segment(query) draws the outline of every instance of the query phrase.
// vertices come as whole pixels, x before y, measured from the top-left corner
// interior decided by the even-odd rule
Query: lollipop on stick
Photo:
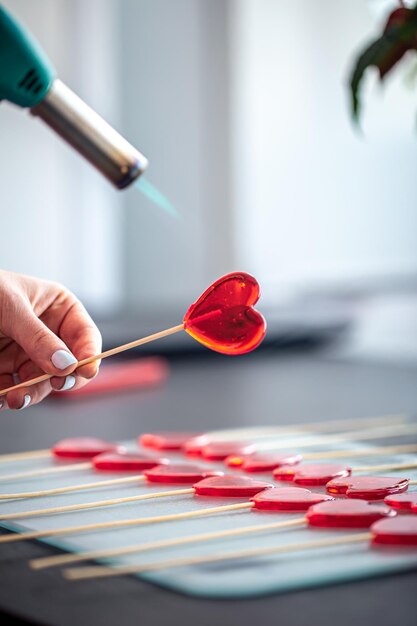
[[[259,285],[255,278],[244,272],[237,272],[225,275],[213,283],[188,309],[181,324],[89,357],[78,362],[77,368],[107,357],[111,356],[184,330],[195,339],[212,350],[229,355],[240,355],[254,350],[263,340],[266,330],[266,322],[262,315],[253,308],[260,296],[260,290]],[[28,381],[25,381],[0,391],[0,396],[14,390],[30,386],[50,379],[53,375],[45,374]]]

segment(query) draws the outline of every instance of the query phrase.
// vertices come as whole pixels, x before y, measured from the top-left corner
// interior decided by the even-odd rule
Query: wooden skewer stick
[[[21,472],[0,475],[0,482],[7,482],[25,478],[29,478],[51,474],[62,473],[92,469],[93,466],[91,462],[85,462],[81,463],[66,464],[61,466],[56,466]]]
[[[174,497],[180,495],[195,494],[195,490],[192,486],[191,488],[178,489],[159,492],[153,492],[146,494],[116,498],[86,503],[80,503],[48,508],[5,514],[0,514],[0,520],[21,519],[21,518],[36,517],[59,513],[70,512],[89,509],[143,501],[167,497]],[[412,469],[417,468],[417,462],[411,462],[403,464],[389,464],[359,467],[353,469],[354,472],[374,472],[394,470],[399,471],[405,469]]]
[[[12,494],[0,494],[0,500],[31,498],[47,496],[52,496],[75,491],[91,489],[106,486],[110,486],[124,484],[135,483],[146,480],[143,475],[134,475],[136,476],[131,476],[94,482],[63,487],[39,491],[25,492],[20,492]]]
[[[201,435],[202,437],[206,436],[210,442],[233,440],[231,441],[248,440],[253,440],[254,437],[265,437],[276,434],[295,434],[306,431],[317,432],[326,432],[339,431],[345,428],[350,429],[356,426],[363,428],[368,425],[371,428],[390,424],[407,422],[408,416],[401,414],[390,415],[362,418],[344,419],[331,421],[327,420],[309,423],[280,425],[276,426],[247,427],[245,428],[233,429],[210,431]]]
[[[367,448],[359,450],[342,450],[313,453],[307,453],[303,455],[303,460],[312,460],[332,458],[355,457],[361,457],[388,454],[404,454],[417,452],[417,444],[403,444],[396,446],[387,446]],[[90,462],[84,462],[51,467],[9,474],[0,475],[0,482],[7,482],[17,480],[23,478],[30,478],[38,476],[65,472],[78,471],[88,469],[93,469],[93,464]]]
[[[130,342],[84,359],[77,362],[77,368],[108,357],[165,337],[176,333],[184,329],[184,324],[180,324],[178,325],[150,335],[146,337]],[[0,396],[21,388],[25,388],[50,379],[56,375],[44,374],[33,379],[19,383],[10,387],[0,390]]]
[[[247,549],[233,552],[202,556],[179,558],[153,563],[115,567],[98,566],[85,568],[71,568],[63,572],[66,579],[73,580],[80,580],[85,579],[118,576],[135,573],[139,573],[190,565],[196,565],[204,563],[212,563],[221,561],[255,557],[273,554],[285,554],[299,551],[317,549],[366,542],[373,538],[370,532],[351,535],[343,535],[338,537],[319,540],[308,542],[301,542],[273,547]]]
[[[294,439],[289,442],[283,441],[254,445],[254,452],[272,451],[280,449],[287,449],[294,446],[307,447],[323,446],[335,443],[341,443],[351,440],[362,440],[382,438],[390,438],[408,435],[417,432],[417,423],[415,424],[401,424],[383,428],[363,431],[347,431],[333,435],[324,436],[316,439],[307,438],[298,440]]]
[[[157,541],[144,544],[137,544],[122,548],[114,548],[85,552],[81,554],[72,554],[56,555],[49,557],[45,557],[34,559],[29,562],[30,567],[37,570],[57,566],[110,557],[119,556],[141,552],[179,546],[182,545],[251,534],[265,532],[282,528],[283,521],[261,525],[251,526],[235,529],[205,533],[178,538]],[[291,521],[293,526],[301,525],[305,522],[305,518],[298,518]]]
[[[287,425],[272,427],[251,427],[239,429],[219,430],[206,433],[204,434],[211,439],[213,434],[213,441],[222,440],[226,437],[235,440],[243,440],[252,438],[254,436],[267,436],[274,433],[282,435],[295,434],[303,431],[322,432],[338,430],[342,427],[350,427],[354,425],[376,428],[387,423],[390,425],[397,424],[403,424],[407,422],[408,417],[402,414],[389,415],[363,418],[355,418],[351,420],[338,420],[334,421],[328,420],[314,423],[310,423]],[[50,449],[42,449],[44,450],[27,451],[0,455],[0,463],[50,457],[51,453]]]
[[[417,452],[417,444],[404,444],[396,446],[387,446],[364,448],[356,450],[341,450],[321,452],[307,453],[303,455],[303,460],[313,460],[325,458],[328,459],[337,458],[354,457],[371,456],[383,454],[390,454],[394,455],[399,454],[404,454]]]
[[[252,501],[228,505],[224,505],[193,511],[152,517],[138,518],[90,524],[39,531],[31,531],[18,534],[14,534],[0,535],[0,543],[8,543],[57,536],[70,535],[85,532],[93,532],[101,530],[124,528],[141,525],[160,523],[202,517],[224,512],[248,509],[253,507]]]
[[[40,509],[0,515],[0,521],[14,519],[18,519],[30,517],[34,517],[58,513],[76,511],[95,508],[99,508],[121,504],[161,498],[174,496],[194,494],[195,490],[192,488],[185,488],[183,489],[171,490],[118,498],[114,498],[100,501],[54,507],[44,509]]]
[[[51,453],[49,449],[42,449],[38,450],[28,451],[0,455],[0,463],[5,463],[33,459],[45,458],[50,457]]]

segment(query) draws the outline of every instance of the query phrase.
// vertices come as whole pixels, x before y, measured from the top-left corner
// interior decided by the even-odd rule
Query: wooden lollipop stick
[[[41,509],[36,509],[17,513],[1,514],[0,520],[18,519],[22,518],[42,516],[59,513],[111,506],[120,504],[136,502],[167,497],[174,497],[179,495],[194,494],[196,490],[192,487],[190,488],[171,490],[118,498],[114,498],[105,500],[88,503],[81,503]],[[376,465],[372,466],[358,467],[353,468],[354,473],[359,472],[374,472],[394,470],[399,471],[405,469],[412,469],[417,468],[417,462],[408,462],[410,463]]]
[[[68,464],[61,466],[56,466],[21,472],[0,475],[0,482],[4,482],[16,480],[16,479],[29,478],[51,474],[60,473],[65,473],[75,471],[87,470],[92,468],[91,462],[84,462],[82,463],[78,463]]]
[[[76,511],[94,508],[98,508],[153,499],[183,495],[194,494],[195,490],[192,488],[181,489],[165,491],[126,497],[116,498],[93,502],[55,507],[25,511],[17,513],[5,514],[0,515],[0,520],[19,519],[24,518],[42,516],[57,513]]]
[[[396,446],[386,446],[366,448],[355,450],[341,450],[310,453],[303,454],[303,460],[312,460],[326,458],[326,459],[333,458],[371,456],[385,454],[390,454],[394,455],[399,454],[404,454],[417,452],[417,444],[404,444]]]
[[[313,439],[309,438],[301,439],[296,439],[289,441],[283,441],[254,445],[254,451],[258,452],[282,449],[287,449],[294,446],[307,447],[323,446],[335,443],[343,443],[350,440],[362,440],[384,438],[390,438],[408,435],[417,432],[417,424],[401,424],[388,427],[363,431],[347,431],[333,435],[327,435]]]
[[[64,571],[65,578],[72,580],[76,580],[126,575],[127,574],[138,573],[183,566],[188,565],[193,565],[254,557],[273,554],[283,554],[306,550],[319,549],[336,546],[367,542],[372,538],[372,534],[368,532],[352,535],[345,535],[334,538],[325,539],[308,542],[301,542],[273,547],[260,548],[256,548],[226,553],[222,552],[221,554],[179,558],[153,563],[115,567],[98,566],[85,568],[72,568]]]
[[[112,548],[104,550],[99,550],[77,554],[65,554],[39,558],[28,562],[32,569],[43,569],[55,566],[81,562],[104,558],[154,550],[188,544],[208,541],[263,532],[282,528],[283,521],[282,521],[267,524],[207,533],[171,539],[152,542],[144,544],[137,544],[122,548]],[[294,520],[290,520],[292,528],[305,523],[305,518],[298,518]],[[286,521],[286,528],[288,528],[288,522]]]
[[[407,422],[408,416],[401,414],[395,414],[391,415],[337,420],[332,421],[330,420],[298,424],[292,424],[273,426],[251,427],[236,429],[210,431],[201,435],[207,437],[210,442],[233,440],[231,441],[247,440],[251,440],[258,437],[265,437],[276,434],[296,434],[303,431],[320,432],[329,432],[342,430],[343,428],[350,429],[356,426],[363,427],[368,426],[371,428],[381,426],[387,424],[402,423]]]
[[[184,324],[178,325],[148,336],[122,345],[84,359],[77,362],[77,369],[83,366],[91,363],[97,360],[103,359],[108,357],[162,338],[176,333],[184,329]],[[0,390],[0,396],[4,395],[10,392],[21,388],[25,388],[50,379],[56,375],[44,374],[33,379],[19,383],[10,387]]]
[[[160,523],[202,517],[224,512],[248,509],[253,507],[253,502],[246,502],[235,504],[218,506],[189,512],[134,519],[105,522],[46,530],[25,532],[20,534],[9,534],[0,536],[0,543],[9,543],[42,538],[47,537],[69,535],[86,532],[91,532],[101,530],[124,528],[141,525]]]
[[[0,456],[0,463],[4,463],[24,460],[44,458],[48,457],[52,454],[49,449],[42,449],[44,450],[39,450],[20,452],[18,453],[4,454]]]
[[[409,463],[397,464],[385,464],[369,466],[357,467],[354,468],[354,472],[377,472],[394,471],[392,470],[398,471],[417,468],[417,462],[407,462]]]
[[[133,476],[94,482],[83,484],[74,485],[46,490],[27,492],[19,492],[11,494],[0,494],[0,500],[17,499],[41,497],[46,496],[50,496],[82,490],[92,489],[105,486],[110,486],[124,484],[135,483],[145,480],[145,478],[142,474]]]
[[[212,431],[205,434],[211,439],[213,434],[213,440],[223,440],[224,438],[236,440],[243,439],[241,440],[249,439],[258,433],[261,436],[268,436],[269,434],[278,433],[282,435],[296,434],[299,431],[338,431],[341,427],[362,426],[368,426],[372,428],[387,424],[392,425],[397,423],[402,424],[408,420],[408,416],[401,414],[390,415],[362,418],[355,418],[351,420],[338,420],[334,421],[326,420],[321,422],[289,425],[273,427],[251,427],[240,429],[235,429]],[[0,455],[0,463],[50,457],[52,452],[48,449],[43,450],[27,451],[23,452]],[[50,468],[52,473],[54,468]],[[0,480],[4,479],[0,476]]]

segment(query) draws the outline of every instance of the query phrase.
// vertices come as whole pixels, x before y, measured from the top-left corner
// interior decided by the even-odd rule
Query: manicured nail
[[[69,376],[66,376],[64,384],[59,391],[66,391],[71,389],[74,387],[76,380],[75,376],[71,375],[67,375]]]
[[[0,401],[0,411],[4,406],[4,402],[2,401]]]
[[[68,368],[68,367],[77,363],[77,359],[69,352],[65,350],[58,350],[52,355],[51,360],[55,367],[61,370]]]
[[[28,394],[27,393],[24,397],[24,401],[22,405],[18,410],[22,410],[24,409],[30,404],[31,400],[31,396]]]

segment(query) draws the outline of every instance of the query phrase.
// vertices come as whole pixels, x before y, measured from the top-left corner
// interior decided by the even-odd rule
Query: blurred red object
[[[52,392],[53,398],[75,399],[113,392],[119,392],[131,389],[149,388],[163,384],[167,379],[169,375],[169,369],[168,362],[160,356],[127,361],[102,364],[98,376],[85,386],[79,389],[62,392]]]

